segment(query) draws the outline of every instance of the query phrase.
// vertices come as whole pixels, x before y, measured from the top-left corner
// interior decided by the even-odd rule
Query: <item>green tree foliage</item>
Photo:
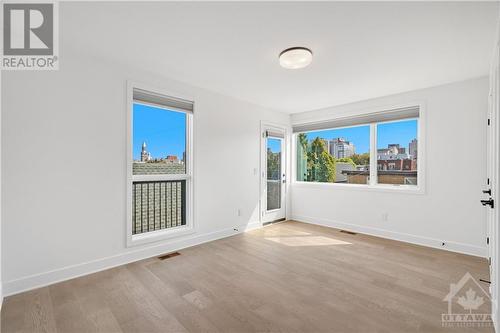
[[[304,133],[300,133],[298,136],[298,141],[299,143],[302,147],[304,152],[308,151],[307,150],[308,142],[307,135]]]
[[[369,165],[370,155],[369,153],[364,153],[362,154],[354,154],[351,158],[355,165]]]
[[[268,179],[279,180],[280,178],[280,170],[281,166],[280,164],[281,160],[281,156],[280,152],[274,153],[269,149],[267,151],[267,175]]]
[[[352,165],[352,166],[356,166],[356,165],[352,158],[339,158],[341,159],[336,159],[336,163],[340,163],[338,162],[344,163],[348,163]]]
[[[307,168],[308,172],[307,179],[308,181],[335,182],[335,160],[329,153],[326,149],[326,146],[323,140],[318,137],[311,142],[310,147],[307,153]]]
[[[335,160],[328,152],[324,151],[320,154],[318,161],[318,165],[316,177],[317,177],[316,181],[323,182],[335,182],[336,172],[336,165]]]

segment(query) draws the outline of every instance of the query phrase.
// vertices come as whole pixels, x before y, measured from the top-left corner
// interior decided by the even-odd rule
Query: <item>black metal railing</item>
[[[167,181],[141,181],[133,182],[132,193],[132,233],[137,234],[176,227],[186,225],[186,180]]]

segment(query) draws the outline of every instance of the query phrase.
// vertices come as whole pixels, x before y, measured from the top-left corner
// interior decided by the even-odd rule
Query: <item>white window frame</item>
[[[196,232],[193,211],[194,204],[193,165],[193,121],[194,113],[186,112],[182,110],[176,110],[172,108],[164,108],[167,110],[185,112],[186,116],[186,159],[185,164],[186,170],[185,174],[140,175],[133,175],[133,104],[134,106],[133,92],[134,88],[141,89],[150,92],[187,100],[193,101],[193,98],[188,97],[162,89],[157,88],[133,81],[127,81],[127,177],[126,181],[127,185],[126,226],[127,233],[126,238],[127,247],[135,246],[188,235]],[[182,226],[138,234],[132,235],[132,190],[134,181],[167,181],[170,180],[186,180],[186,225]]]
[[[361,113],[353,113],[347,116],[355,118],[367,114],[382,113],[402,108],[415,107],[419,108],[419,118],[405,118],[397,120],[385,121],[367,124],[358,124],[351,126],[344,126],[339,128],[355,127],[362,126],[370,126],[370,167],[369,184],[356,184],[297,181],[297,135],[302,132],[293,133],[292,142],[292,182],[293,186],[306,187],[332,188],[346,190],[356,190],[420,194],[425,194],[425,183],[426,185],[425,172],[426,167],[425,158],[425,146],[426,109],[424,102],[420,101],[410,103],[379,107],[365,110]],[[418,185],[412,185],[379,184],[377,180],[378,171],[377,168],[377,124],[389,123],[403,121],[417,119],[418,160],[417,175]],[[323,121],[335,120],[335,117],[329,117]],[[344,114],[337,118],[344,118],[348,117]]]

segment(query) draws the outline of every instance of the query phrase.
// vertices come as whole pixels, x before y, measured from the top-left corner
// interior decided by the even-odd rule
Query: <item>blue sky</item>
[[[141,104],[134,104],[133,111],[133,156],[134,160],[140,160],[142,144],[145,141],[147,145],[147,149],[151,154],[153,158],[160,158],[169,155],[175,155],[181,160],[186,144],[186,139],[185,135],[186,125],[186,113],[170,111]]]
[[[377,148],[387,148],[387,145],[393,143],[398,143],[407,148],[408,150],[409,142],[417,137],[417,120],[406,120],[408,121],[390,122],[392,123],[379,124],[377,128]]]
[[[267,147],[270,148],[272,153],[280,152],[281,148],[281,140],[272,138],[268,138],[267,141]]]
[[[409,142],[413,139],[417,137],[417,120],[406,120],[408,121],[403,121],[381,124],[378,125],[377,130],[377,148],[387,148],[387,145],[391,143],[399,143],[404,147],[408,147]],[[354,143],[355,147],[355,152],[358,154],[369,152],[370,144],[370,126],[355,126],[357,127],[344,128],[331,130],[317,131],[307,133],[308,140],[310,141],[318,137],[330,140],[334,138],[343,138]]]
[[[186,140],[185,134],[186,126],[186,114],[179,112],[171,111],[140,104],[134,104],[133,113],[133,158],[139,161],[143,142],[147,142],[147,149],[151,154],[153,158],[159,158],[175,154],[180,160],[185,150]],[[417,120],[404,121],[388,123],[378,125],[377,138],[377,148],[386,148],[389,143],[399,143],[404,147],[408,147],[409,142],[417,136]],[[369,126],[359,126],[355,127],[311,132],[306,134],[310,141],[318,136],[329,140],[340,137],[353,142],[357,154],[369,152],[370,140],[370,133]],[[267,143],[272,152],[278,152],[280,148],[280,140],[270,138]]]

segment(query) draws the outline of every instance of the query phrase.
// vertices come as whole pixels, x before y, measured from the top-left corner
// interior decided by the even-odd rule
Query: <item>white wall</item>
[[[254,173],[254,168],[259,168],[260,120],[289,125],[289,116],[230,98],[142,72],[136,72],[130,68],[78,56],[67,49],[62,48],[59,71],[42,72],[33,71],[4,73],[2,89],[3,121],[2,125],[4,254],[4,292],[9,294],[132,260],[155,255],[203,241],[234,234],[233,227],[259,224],[259,175]],[[142,247],[126,248],[126,79],[131,79],[152,86],[165,87],[168,91],[194,97],[195,103],[194,179],[195,221],[199,229],[195,235]],[[242,216],[237,216],[237,208],[241,209]]]
[[[360,102],[321,110],[292,115],[292,124],[330,118],[335,116],[350,115],[388,106],[419,101],[426,103],[426,143],[425,152],[426,158],[425,169],[426,175],[425,194],[412,194],[352,189],[313,184],[292,184],[291,189],[292,216],[296,220],[326,225],[458,251],[482,256],[486,255],[485,241],[486,233],[485,209],[478,202],[483,196],[481,192],[486,183],[486,131],[488,92],[488,79],[485,77],[463,82]],[[388,220],[383,222],[382,213],[388,213]],[[440,242],[445,242],[444,248]]]

